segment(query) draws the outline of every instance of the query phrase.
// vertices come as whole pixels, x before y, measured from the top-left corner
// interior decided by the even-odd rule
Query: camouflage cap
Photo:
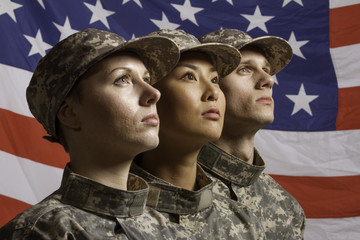
[[[47,137],[48,140],[54,141],[58,141],[56,129],[56,117],[58,110],[75,83],[87,70],[100,61],[111,54],[118,51],[131,51],[137,53],[139,57],[150,72],[151,78],[157,80],[161,79],[169,73],[177,63],[180,55],[177,45],[172,41],[163,37],[144,37],[131,40],[127,42],[124,38],[116,34],[96,29],[86,29],[70,36],[56,44],[39,62],[32,77],[26,92],[26,97],[30,110],[36,119],[40,122],[51,137]]]
[[[219,43],[200,43],[198,39],[194,35],[189,34],[182,30],[176,30],[162,29],[151,33],[146,36],[160,36],[165,37],[172,40],[176,43],[179,48],[181,53],[188,51],[197,51],[206,53],[210,58],[216,69],[221,78],[229,74],[237,67],[241,60],[241,56],[238,50],[227,44]]]
[[[217,42],[231,45],[239,50],[245,46],[250,45],[258,47],[264,51],[266,59],[268,60],[271,66],[271,75],[275,74],[282,70],[290,61],[292,57],[292,49],[288,42],[282,38],[274,36],[265,36],[254,39],[246,33],[236,29],[222,29],[207,34],[198,39],[203,43]]]

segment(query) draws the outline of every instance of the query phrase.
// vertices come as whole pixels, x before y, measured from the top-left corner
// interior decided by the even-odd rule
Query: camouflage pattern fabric
[[[200,166],[198,166],[197,173],[197,184],[200,190],[194,191],[190,191],[173,185],[149,173],[134,163],[133,164],[130,171],[135,174],[140,176],[148,182],[150,189],[147,202],[147,206],[162,213],[164,217],[170,221],[191,231],[193,236],[197,239],[266,239],[263,228],[254,215],[247,207],[241,206],[236,202],[217,194],[213,193],[214,182],[207,176]]]
[[[201,44],[197,38],[193,35],[189,34],[182,30],[176,30],[163,29],[156,31],[149,34],[146,36],[153,36],[164,37],[171,40],[176,43],[181,53],[188,51],[196,51],[205,53],[209,56],[219,75],[219,76],[224,77],[231,73],[239,64],[241,59],[241,56],[237,49],[227,44],[217,43],[207,43]]]
[[[259,37],[254,39],[246,33],[236,29],[222,29],[206,34],[198,40],[203,43],[219,43],[228,44],[239,50],[241,53],[241,48],[250,45],[258,47],[263,50],[266,58],[269,62],[271,66],[271,70],[270,75],[274,75],[284,68],[290,61],[293,54],[292,49],[289,43],[284,39],[279,37],[273,36],[267,36]]]
[[[160,213],[152,209],[145,207],[146,200],[148,193],[148,185],[144,180],[134,175],[130,174],[128,181],[128,187],[129,191],[125,191],[111,188],[76,174],[74,174],[67,165],[65,169],[61,186],[58,190],[39,203],[31,207],[20,214],[0,229],[0,239],[4,240],[13,239],[55,239],[59,240],[72,239],[99,239],[172,239],[181,240],[194,239],[189,231],[183,227],[170,222]]]
[[[213,190],[216,193],[228,198],[235,200],[239,203],[248,207],[258,218],[261,222],[267,238],[276,240],[303,239],[305,224],[305,215],[303,210],[297,201],[271,177],[263,172],[265,168],[265,164],[258,152],[255,149],[254,161],[255,165],[251,165],[232,155],[227,153],[213,143],[209,143],[203,147],[198,157],[198,163],[216,180]]]

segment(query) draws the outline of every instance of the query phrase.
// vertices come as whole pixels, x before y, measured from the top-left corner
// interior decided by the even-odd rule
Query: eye
[[[269,69],[271,68],[264,68],[263,71],[270,75],[271,70]]]
[[[189,80],[195,80],[196,82],[196,80],[195,76],[191,73],[187,72],[189,73],[187,73],[184,75],[183,75],[182,79]]]
[[[217,75],[216,78],[215,76],[212,80],[211,78],[211,83],[218,84],[219,84],[219,79]]]
[[[150,77],[144,77],[143,79],[146,83],[151,84],[151,82]]]
[[[238,69],[238,72],[244,73],[248,72],[248,68],[246,67],[242,67]]]
[[[131,82],[130,76],[126,75],[124,75],[116,79],[114,83],[120,85],[126,84],[130,84]]]

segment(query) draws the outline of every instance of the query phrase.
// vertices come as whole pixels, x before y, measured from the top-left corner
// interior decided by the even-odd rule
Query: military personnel
[[[197,160],[208,172],[222,182],[217,181],[214,191],[250,207],[260,220],[266,233],[267,239],[303,239],[305,220],[304,212],[297,201],[268,175],[263,172],[265,164],[259,153],[254,147],[254,138],[257,131],[274,120],[274,105],[272,97],[272,89],[274,82],[273,75],[282,70],[290,61],[292,57],[292,50],[289,44],[283,39],[279,37],[266,36],[253,39],[247,34],[241,31],[233,29],[224,29],[207,34],[199,39],[203,43],[220,43],[229,44],[238,49],[242,56],[241,62],[233,72],[223,78],[220,82],[220,86],[226,97],[226,112],[223,131],[221,138],[203,147]]]
[[[150,187],[147,206],[160,212],[170,221],[190,230],[197,239],[265,239],[262,227],[253,214],[246,207],[240,206],[237,202],[223,197],[212,192],[213,182],[197,164],[197,156],[201,148],[206,142],[218,139],[221,133],[225,108],[225,98],[219,87],[219,76],[226,76],[237,66],[240,60],[240,54],[236,49],[228,45],[220,44],[200,44],[195,37],[180,30],[160,30],[150,34],[150,36],[163,36],[175,41],[180,48],[181,54],[179,64],[164,78],[153,85],[161,92],[162,97],[158,103],[158,111],[161,121],[161,126],[159,132],[160,143],[157,148],[144,153],[138,156],[132,165],[131,172],[143,177],[149,183]]]
[[[154,148],[158,145],[158,120],[156,104],[161,94],[149,84],[165,76],[178,63],[179,51],[176,45],[167,39],[154,36],[136,39],[126,42],[122,37],[109,32],[93,29],[87,29],[70,36],[57,44],[53,48],[39,63],[28,86],[26,95],[30,110],[38,121],[43,125],[49,135],[47,139],[61,143],[70,155],[70,163],[66,166],[60,188],[41,202],[24,211],[0,229],[0,239],[185,239],[193,238],[185,228],[167,223],[166,218],[154,210],[145,207],[148,190],[148,184],[141,178],[129,173],[130,165],[134,156],[146,150]]]

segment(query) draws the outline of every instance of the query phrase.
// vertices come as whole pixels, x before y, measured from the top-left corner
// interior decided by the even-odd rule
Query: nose
[[[160,98],[161,94],[160,92],[149,84],[145,82],[143,84],[144,89],[140,98],[140,104],[143,106],[148,106],[156,104]]]
[[[256,87],[259,89],[263,89],[267,88],[272,89],[272,88],[274,84],[274,79],[271,75],[264,71],[261,71],[259,74],[259,76]]]
[[[201,100],[205,102],[208,101],[217,101],[219,97],[219,92],[220,90],[217,86],[216,88],[216,84],[212,83],[211,80],[209,80],[203,83],[204,87],[204,91]]]

